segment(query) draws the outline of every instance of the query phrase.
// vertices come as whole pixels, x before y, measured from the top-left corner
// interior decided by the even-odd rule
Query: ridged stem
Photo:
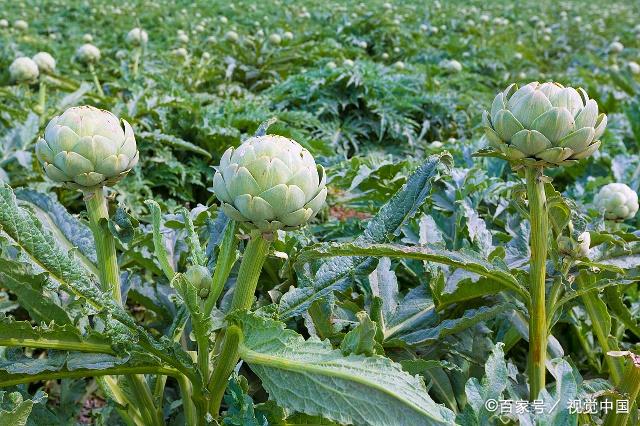
[[[88,66],[89,69],[94,81],[94,83],[98,92],[101,97],[104,97],[104,93],[94,67],[93,64],[89,63]]]
[[[268,253],[270,242],[259,233],[253,233],[245,249],[239,271],[230,310],[229,312],[248,309],[251,307],[260,274]],[[240,330],[231,325],[224,333],[220,332],[216,339],[216,345],[220,339],[224,339],[209,386],[209,390],[212,396],[209,408],[210,413],[216,418],[226,387],[228,378],[239,359],[238,346],[240,339]]]
[[[39,81],[39,85],[38,108],[38,112],[40,115],[42,121],[43,121],[46,113],[46,99],[47,85],[45,80],[42,76]]]
[[[90,223],[90,227],[94,237],[98,262],[99,277],[103,291],[111,293],[114,300],[120,305],[122,305],[119,270],[115,245],[115,240],[113,235],[104,228],[100,221],[109,219],[107,200],[104,195],[104,188],[101,187],[85,194],[85,200]]]
[[[541,390],[545,388],[546,371],[545,367],[548,332],[547,334],[545,289],[546,275],[546,267],[549,231],[548,210],[543,178],[543,168],[526,167],[525,171],[530,218],[530,281],[529,290],[530,294],[529,317],[529,370],[530,400],[536,400]]]
[[[211,389],[210,412],[217,417],[220,407],[227,385],[228,379],[239,359],[239,347],[242,337],[242,333],[239,327],[232,325],[226,329],[224,342],[222,346],[221,355],[213,374],[211,382]]]
[[[637,406],[636,401],[640,392],[640,357],[631,353],[627,362],[627,367],[620,383],[617,387],[619,395],[614,396],[613,408],[608,414],[605,419],[604,426],[626,426],[631,424],[630,421],[631,414],[636,410]],[[625,413],[618,409],[618,401],[623,401],[626,400],[628,405]]]

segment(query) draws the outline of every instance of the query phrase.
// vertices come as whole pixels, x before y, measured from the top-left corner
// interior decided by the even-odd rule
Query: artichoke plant
[[[597,209],[604,213],[605,218],[610,220],[621,221],[633,218],[639,209],[638,194],[627,185],[622,183],[611,183],[602,187],[598,193],[594,198],[594,203]]]
[[[316,164],[311,154],[295,141],[281,136],[273,135],[251,137],[236,149],[230,148],[224,153],[213,179],[213,189],[217,197],[221,201],[223,211],[234,220],[245,223],[251,228],[256,228],[263,232],[269,232],[281,229],[285,230],[298,228],[315,216],[325,201],[327,190],[325,186],[326,178],[323,167]]]
[[[140,28],[136,27],[129,31],[126,36],[126,41],[129,45],[134,46],[142,46],[147,44],[148,40],[148,33]]]
[[[483,113],[483,122],[486,136],[491,146],[496,149],[512,162],[532,166],[545,166],[550,167],[575,164],[578,160],[591,156],[601,145],[599,138],[604,132],[608,120],[605,114],[598,114],[598,106],[595,100],[590,99],[584,90],[565,87],[557,83],[544,83],[532,82],[519,89],[514,83],[495,97],[490,112]]]
[[[36,147],[37,156],[49,178],[62,183],[69,187],[89,191],[99,187],[113,185],[128,173],[136,164],[139,156],[132,128],[127,121],[123,120],[124,129],[116,116],[109,112],[89,106],[68,108],[62,115],[54,117],[47,125],[43,137],[38,140]]]

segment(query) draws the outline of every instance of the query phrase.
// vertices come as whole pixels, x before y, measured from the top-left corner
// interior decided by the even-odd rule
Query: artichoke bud
[[[594,198],[594,206],[603,214],[606,219],[616,221],[622,221],[633,218],[639,209],[638,194],[627,185],[622,183],[610,183],[601,188]]]
[[[279,230],[287,230],[296,229],[304,225],[316,215],[325,202],[327,192],[324,168],[316,163],[311,154],[294,140],[275,135],[265,135],[250,138],[237,148],[229,148],[223,155],[213,179],[213,191],[218,199],[225,214],[234,220],[243,223],[250,229],[256,229],[266,234]]]
[[[192,285],[197,288],[198,294],[200,298],[206,299],[208,296],[211,288],[213,284],[213,279],[208,269],[203,266],[196,265],[189,267],[184,275],[188,282]]]
[[[587,258],[589,254],[591,240],[589,232],[582,232],[575,241],[572,237],[564,236],[560,236],[557,241],[559,252],[564,255],[570,257],[577,259],[583,258]]]
[[[12,62],[9,68],[9,73],[12,80],[19,83],[32,83],[36,81],[39,75],[39,69],[37,64],[31,58],[25,57],[19,57]]]
[[[36,63],[39,70],[42,74],[54,74],[56,66],[56,62],[54,58],[49,53],[45,52],[40,52],[34,55],[32,59]]]
[[[110,112],[89,106],[68,108],[62,115],[54,117],[46,126],[44,134],[36,143],[36,154],[46,174],[51,180],[62,183],[71,188],[90,191],[103,186],[112,186],[125,176],[138,162],[139,155],[133,131],[128,122],[122,119],[122,125],[117,117]]]
[[[76,52],[76,56],[77,60],[84,64],[92,64],[96,63],[100,60],[101,56],[101,52],[97,47],[90,43],[86,43],[78,48]]]
[[[533,82],[519,88],[514,83],[495,97],[490,111],[484,113],[483,122],[486,136],[491,146],[498,150],[511,162],[524,165],[553,167],[573,165],[579,161],[592,155],[601,145],[600,137],[604,132],[607,122],[606,114],[599,113],[596,101],[589,98],[585,90],[565,87],[557,83],[543,83]]]

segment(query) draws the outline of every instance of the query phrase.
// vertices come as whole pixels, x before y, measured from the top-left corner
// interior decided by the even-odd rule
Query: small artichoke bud
[[[292,32],[287,31],[283,33],[283,38],[288,41],[289,41],[293,40],[294,36]]]
[[[239,35],[234,31],[228,31],[225,35],[225,39],[232,42],[237,42],[239,38]]]
[[[588,258],[591,240],[589,232],[584,232],[578,236],[577,241],[573,240],[573,238],[565,236],[561,236],[558,240],[558,248],[560,252],[566,256],[577,259]]]
[[[250,228],[259,230],[266,233],[278,230],[289,230],[301,227],[317,214],[325,201],[327,193],[324,168],[316,163],[311,154],[299,144],[293,140],[278,135],[266,135],[249,138],[237,148],[229,148],[222,157],[213,179],[213,191],[222,205],[222,209],[231,219],[244,223]]]
[[[6,28],[10,25],[9,24],[7,19],[0,19],[0,28]]]
[[[282,40],[279,34],[272,34],[269,36],[269,40],[271,44],[277,45],[281,44]]]
[[[208,296],[213,284],[213,279],[210,272],[207,268],[203,266],[196,265],[194,266],[190,266],[185,273],[185,277],[189,283],[198,289],[198,295],[205,300]]]
[[[26,31],[29,27],[28,23],[26,21],[22,20],[16,20],[13,25],[14,28],[19,31]]]
[[[621,43],[617,41],[615,41],[610,44],[608,49],[610,53],[614,54],[618,54],[622,52],[624,49],[624,45]]]
[[[355,64],[353,60],[349,59],[345,59],[343,62],[343,66],[349,68],[354,66]]]
[[[83,41],[86,43],[92,43],[93,41],[93,36],[90,34],[84,34],[83,37]]]
[[[405,69],[405,65],[404,62],[400,61],[396,61],[398,62],[394,63],[394,67],[398,70],[403,70]]]
[[[76,52],[76,56],[77,60],[84,64],[92,64],[96,63],[100,60],[101,54],[100,50],[95,46],[89,43],[86,43],[78,48]]]
[[[182,43],[183,44],[187,44],[189,43],[189,39],[188,35],[184,33],[180,33],[177,37],[178,42]]]
[[[12,81],[19,83],[32,83],[36,81],[39,75],[39,70],[37,64],[31,58],[25,57],[20,57],[13,61],[9,68],[9,73]]]
[[[46,174],[51,180],[62,183],[71,188],[87,191],[104,186],[111,186],[118,182],[137,164],[139,155],[133,131],[128,122],[122,119],[122,125],[117,117],[110,112],[98,109],[91,106],[81,106],[67,109],[62,115],[54,117],[45,128],[44,136],[37,141],[36,154]]]
[[[440,68],[441,68],[445,71],[451,73],[458,73],[462,71],[462,64],[456,60],[444,60],[439,63]]]
[[[532,82],[518,89],[517,85],[513,84],[495,97],[490,112],[483,113],[483,122],[486,136],[491,146],[498,150],[510,161],[524,164],[551,167],[575,164],[580,160],[591,156],[599,147],[601,143],[599,139],[605,130],[607,119],[605,114],[599,114],[597,102],[589,98],[585,90],[565,87],[557,83],[544,83]]]
[[[56,62],[54,58],[50,54],[46,52],[40,52],[33,56],[33,60],[37,65],[40,72],[44,74],[54,74],[56,66]]]
[[[604,214],[605,219],[616,221],[622,221],[633,218],[636,214],[639,208],[638,197],[637,193],[624,183],[610,183],[601,188],[594,198],[594,204],[597,210]]]
[[[147,32],[141,29],[136,27],[131,30],[127,33],[126,42],[130,45],[135,47],[142,46],[146,45],[148,41],[148,36]]]

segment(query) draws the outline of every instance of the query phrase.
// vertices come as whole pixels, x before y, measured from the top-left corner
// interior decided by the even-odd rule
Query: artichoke
[[[32,59],[36,63],[38,68],[41,73],[46,74],[54,74],[56,66],[56,62],[54,58],[49,53],[45,52],[40,52],[34,55]]]
[[[129,45],[134,46],[142,46],[147,44],[148,40],[148,36],[147,32],[141,29],[136,27],[129,31],[126,37],[126,41]]]
[[[557,83],[544,83],[532,82],[519,89],[514,83],[494,98],[490,113],[484,111],[483,122],[486,136],[491,146],[499,151],[511,162],[534,166],[550,166],[571,165],[593,154],[599,147],[601,143],[598,139],[604,132],[607,122],[606,114],[598,114],[598,106],[595,100],[590,99],[584,90],[565,87]]]
[[[89,43],[86,43],[78,48],[76,52],[76,58],[82,63],[87,64],[91,64],[96,63],[100,60],[101,54],[100,50],[95,46]]]
[[[32,83],[36,81],[39,75],[39,71],[38,66],[31,58],[25,57],[19,57],[12,62],[9,68],[9,73],[12,80],[19,83]]]
[[[303,225],[316,215],[324,203],[327,192],[325,185],[326,179],[324,168],[316,163],[311,154],[295,141],[281,136],[273,135],[251,137],[236,149],[230,147],[224,154],[213,178],[213,190],[222,204],[222,209],[231,219],[246,223],[249,227],[265,232],[294,229]]]
[[[578,259],[583,258],[588,258],[590,250],[591,238],[589,232],[583,232],[577,237],[577,241],[570,237],[565,236],[561,236],[558,241],[558,248],[561,253],[567,256]]]
[[[207,298],[211,289],[213,285],[213,279],[210,272],[206,267],[198,265],[194,265],[189,267],[185,273],[185,277],[189,283],[195,287],[198,291],[198,295],[202,298]]]
[[[636,192],[626,185],[622,183],[610,183],[601,188],[594,198],[595,207],[601,212],[603,212],[606,219],[620,221],[633,218],[639,209],[638,196]]]
[[[69,187],[88,191],[103,186],[111,186],[127,174],[136,164],[139,156],[132,128],[124,119],[122,128],[118,118],[110,112],[87,106],[68,108],[62,115],[54,117],[46,127],[43,138],[39,139],[36,145],[37,156],[48,177]]]

